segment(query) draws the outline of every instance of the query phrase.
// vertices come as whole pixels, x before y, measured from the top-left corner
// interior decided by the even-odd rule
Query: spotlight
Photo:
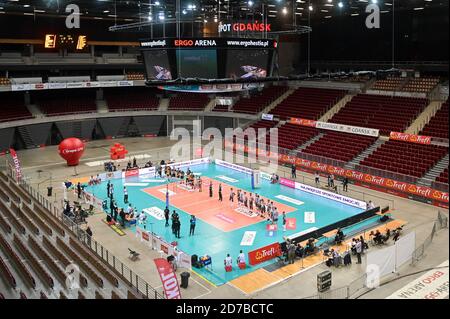
[[[282,12],[283,14],[287,14],[287,8],[285,7],[283,7]]]
[[[182,12],[183,14],[187,14],[187,13],[186,9],[183,9]]]
[[[372,0],[370,1],[374,4],[377,4],[378,1],[376,0]]]
[[[311,4],[309,7],[309,11],[313,11],[313,6]]]
[[[158,2],[157,0],[155,3],[156,6],[159,6],[160,4],[159,0]]]
[[[248,1],[248,6],[251,7],[253,6],[254,2],[251,0]]]
[[[341,2],[339,2],[338,5],[339,8],[342,8],[343,7],[343,3]]]

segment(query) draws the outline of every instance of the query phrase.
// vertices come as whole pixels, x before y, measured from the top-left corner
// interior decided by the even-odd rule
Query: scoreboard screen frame
[[[145,51],[154,50],[166,50],[168,54],[168,59],[170,66],[170,72],[173,80],[186,77],[179,73],[180,68],[177,59],[177,50],[216,50],[217,68],[216,66],[217,76],[202,79],[227,79],[227,67],[230,63],[228,53],[232,50],[267,50],[268,54],[264,78],[272,76],[272,69],[273,61],[278,45],[276,40],[268,39],[232,38],[165,38],[163,39],[140,40],[140,48],[145,66],[147,80],[152,81],[158,80],[153,77],[149,77],[148,71],[148,66],[151,62],[147,61]]]

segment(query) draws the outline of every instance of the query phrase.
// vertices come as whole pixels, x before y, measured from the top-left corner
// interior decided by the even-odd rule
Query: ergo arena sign
[[[246,31],[265,32],[271,32],[271,24],[259,23],[229,23],[227,24],[219,23],[218,28],[218,32],[220,33],[224,32],[239,31]]]

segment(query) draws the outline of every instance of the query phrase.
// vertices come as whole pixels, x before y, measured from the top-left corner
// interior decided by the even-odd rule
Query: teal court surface
[[[362,212],[362,208],[352,206],[297,189],[271,183],[266,179],[261,179],[260,187],[252,190],[251,175],[212,163],[205,163],[189,166],[190,170],[203,179],[203,192],[187,191],[166,180],[150,175],[143,175],[109,180],[114,186],[114,197],[119,207],[127,207],[123,200],[123,187],[126,186],[129,194],[129,203],[139,211],[145,211],[147,215],[145,229],[156,234],[169,243],[176,241],[179,249],[189,255],[211,256],[213,266],[199,269],[193,267],[194,271],[215,285],[221,285],[229,281],[275,262],[271,260],[253,266],[249,266],[241,271],[234,263],[232,272],[225,272],[224,263],[225,256],[229,253],[235,262],[240,250],[246,254],[251,251],[278,242],[284,242],[283,237],[305,233],[334,223]],[[268,232],[265,227],[269,222],[258,216],[252,217],[236,212],[236,206],[231,207],[228,197],[230,187],[255,193],[274,202],[280,213],[277,232]],[[161,213],[166,205],[166,190],[169,190],[169,203],[171,212],[175,209],[180,217],[181,224],[180,239],[175,238],[170,226],[165,228],[165,221]],[[107,200],[106,180],[100,184],[86,187],[86,191],[101,200]],[[296,218],[296,229],[283,231],[281,214],[285,210],[287,218]],[[197,217],[195,236],[189,236],[189,221],[192,213]],[[224,191],[223,202],[218,202],[218,186],[220,182]],[[213,182],[213,198],[209,198],[209,181]],[[137,226],[128,226],[127,230],[135,232],[137,227],[145,227],[138,222]]]

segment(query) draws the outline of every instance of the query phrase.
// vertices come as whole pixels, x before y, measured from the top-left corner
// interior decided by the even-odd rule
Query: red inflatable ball
[[[74,137],[65,139],[60,143],[58,147],[60,156],[67,161],[67,166],[75,166],[79,164],[79,161],[83,154],[85,147],[84,143],[79,139]]]

